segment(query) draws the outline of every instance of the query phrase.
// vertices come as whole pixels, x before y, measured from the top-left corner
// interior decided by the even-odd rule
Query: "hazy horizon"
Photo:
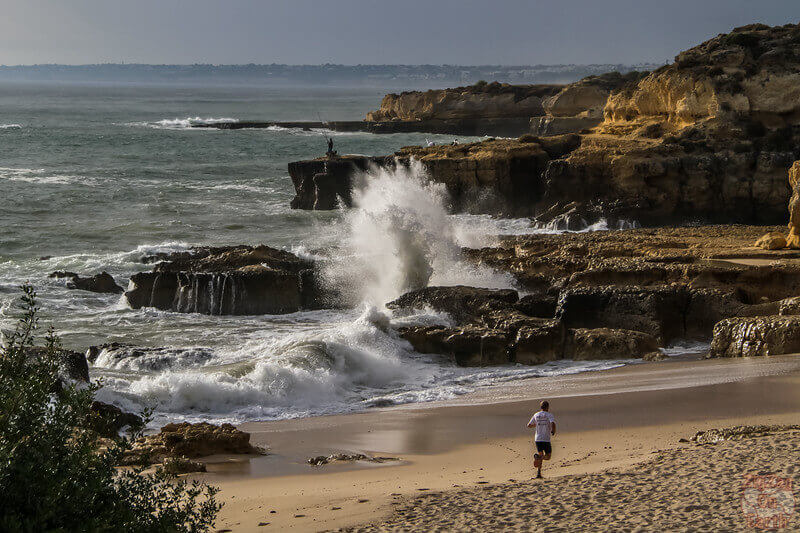
[[[539,1],[499,0],[488,10],[485,3],[471,0],[406,1],[399,10],[392,4],[363,0],[342,0],[325,4],[308,0],[261,2],[253,0],[233,0],[223,3],[212,0],[142,0],[133,4],[116,0],[75,0],[67,4],[50,0],[29,0],[24,3],[2,1],[4,17],[0,21],[0,65],[57,64],[61,65],[126,64],[181,65],[204,64],[224,65],[269,64],[302,65],[495,65],[500,66],[665,63],[678,52],[735,27],[757,22],[775,25],[796,22],[800,16],[796,0],[770,0],[757,3],[741,0],[721,0],[656,2],[567,0],[554,4]]]

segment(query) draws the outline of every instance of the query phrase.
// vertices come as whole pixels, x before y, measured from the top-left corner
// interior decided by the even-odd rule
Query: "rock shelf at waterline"
[[[193,249],[189,252],[179,252],[163,256],[152,272],[135,274],[131,277],[129,290],[124,294],[132,308],[150,307],[178,312],[224,315],[282,314],[295,312],[301,309],[316,309],[332,305],[329,296],[318,282],[313,263],[302,259],[289,252],[261,245],[256,247],[238,246]]]

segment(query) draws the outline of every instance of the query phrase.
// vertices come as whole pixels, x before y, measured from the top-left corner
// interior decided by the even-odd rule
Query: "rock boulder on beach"
[[[179,457],[194,458],[220,454],[258,454],[262,452],[250,444],[250,434],[239,430],[230,424],[223,424],[219,426],[204,422],[193,424],[185,422],[164,425],[158,434],[142,437],[134,442],[131,450],[126,453],[126,463],[131,464],[135,463],[146,457],[152,462],[157,462],[166,457]]]
[[[767,250],[776,250],[785,248],[787,245],[787,238],[780,232],[770,232],[759,238],[754,244],[757,247]]]
[[[89,427],[103,437],[110,438],[117,437],[120,431],[126,427],[140,427],[143,423],[143,419],[139,416],[135,414],[127,412],[113,405],[98,401],[93,401],[91,405],[91,411],[87,422]]]
[[[710,353],[711,357],[743,357],[762,356],[800,353],[800,316],[794,315],[786,316],[775,315],[725,319],[715,325]]]

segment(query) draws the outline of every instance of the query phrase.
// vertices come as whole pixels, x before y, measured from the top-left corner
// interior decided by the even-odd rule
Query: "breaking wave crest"
[[[197,116],[192,117],[165,119],[152,122],[133,122],[128,125],[147,127],[158,129],[168,129],[177,130],[190,129],[197,126],[230,123],[237,123],[238,119],[222,117],[223,118],[205,118]]]
[[[444,185],[430,181],[422,164],[414,159],[409,166],[399,165],[395,168],[374,167],[356,178],[357,186],[353,193],[353,208],[344,213],[338,239],[343,243],[343,253],[333,259],[326,272],[329,282],[350,291],[352,297],[376,305],[382,305],[408,291],[431,285],[469,285],[493,288],[511,287],[514,279],[509,275],[466,263],[460,257],[462,246],[488,245],[485,228],[481,231],[448,213],[449,198]]]
[[[219,353],[209,361],[193,361],[194,368],[172,369],[142,376],[114,372],[105,374],[105,387],[99,393],[100,399],[134,411],[150,405],[156,407],[159,421],[176,419],[232,421],[294,418],[352,411],[371,407],[451,399],[470,392],[479,387],[519,378],[556,375],[612,368],[625,363],[621,361],[559,361],[536,367],[511,366],[475,369],[457,367],[436,356],[420,354],[413,351],[408,343],[397,336],[395,329],[400,324],[442,322],[448,317],[434,314],[424,314],[398,319],[374,307],[365,306],[355,318],[321,327],[319,331],[288,335],[283,338],[249,342],[236,352]]]

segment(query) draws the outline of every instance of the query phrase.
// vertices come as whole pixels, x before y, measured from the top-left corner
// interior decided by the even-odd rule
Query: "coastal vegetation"
[[[60,341],[51,328],[47,333],[43,350],[34,350],[35,335],[39,325],[36,291],[26,284],[21,299],[22,315],[15,330],[5,335],[0,350],[0,501],[0,530],[11,532],[46,531],[117,531],[200,532],[212,527],[221,505],[215,500],[216,489],[203,483],[182,481],[163,469],[146,472],[142,466],[121,469],[116,466],[143,428],[134,428],[129,436],[101,439],[92,428],[98,425],[92,406],[99,383],[73,383],[64,375]]]

